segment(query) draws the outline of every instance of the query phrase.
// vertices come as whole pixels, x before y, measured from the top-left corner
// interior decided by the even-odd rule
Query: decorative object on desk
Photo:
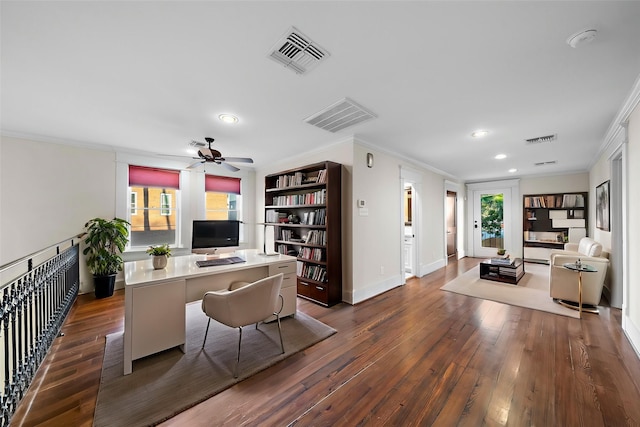
[[[549,296],[549,266],[527,262],[526,267],[526,273],[519,282],[517,286],[483,279],[479,278],[479,266],[473,268],[443,286],[441,290],[511,305],[577,318],[579,317],[578,312],[556,303]]]
[[[596,227],[604,231],[610,231],[609,194],[609,179],[596,187]]]
[[[150,245],[146,252],[154,258],[152,260],[154,269],[162,269],[166,267],[167,263],[167,258],[171,256],[171,250],[168,244],[164,244],[156,246]]]
[[[504,248],[499,248],[497,251],[497,255],[500,255],[501,256],[505,255],[506,251]]]
[[[261,324],[259,331],[248,327],[243,334],[243,348],[252,349],[242,355],[242,367],[237,378],[233,378],[231,371],[237,357],[238,331],[217,322],[211,322],[209,336],[215,336],[215,345],[207,346],[207,351],[202,351],[201,347],[207,324],[207,316],[201,310],[200,301],[186,305],[186,327],[187,335],[184,355],[177,347],[136,361],[135,368],[130,375],[123,375],[123,332],[118,332],[107,336],[101,377],[93,426],[126,426],[130,427],[155,425],[199,403],[295,354],[304,350],[336,333],[336,330],[302,312],[281,320],[285,354],[280,354],[278,331],[277,322]],[[300,353],[300,360],[304,360],[306,356]]]
[[[100,218],[95,218],[84,224],[88,234],[83,242],[88,246],[83,250],[83,254],[87,256],[87,265],[94,278],[95,292],[96,298],[105,298],[113,295],[116,275],[123,268],[123,261],[121,254],[124,250],[128,242],[129,234],[129,222],[119,218],[108,220]]]

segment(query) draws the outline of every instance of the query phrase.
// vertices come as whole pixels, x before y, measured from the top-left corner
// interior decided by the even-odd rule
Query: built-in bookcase
[[[529,261],[548,261],[551,249],[562,249],[565,242],[578,242],[580,238],[586,236],[588,223],[587,224],[588,209],[587,198],[588,192],[577,192],[573,193],[523,195],[523,254],[525,259]]]
[[[297,257],[297,291],[299,296],[312,300],[323,305],[330,306],[342,301],[341,208],[341,164],[327,161],[265,176],[265,224],[274,226],[275,236],[275,251]]]

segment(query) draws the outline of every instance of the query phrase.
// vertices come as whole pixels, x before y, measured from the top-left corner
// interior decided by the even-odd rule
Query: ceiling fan
[[[242,157],[223,157],[220,151],[211,148],[211,144],[214,142],[214,138],[206,137],[205,140],[208,144],[208,148],[202,147],[198,150],[198,156],[193,158],[199,160],[188,166],[188,168],[192,168],[198,166],[199,164],[212,163],[218,164],[234,172],[239,171],[240,169],[226,162],[247,163],[253,163],[253,159]],[[199,145],[203,145],[203,143],[193,142]]]

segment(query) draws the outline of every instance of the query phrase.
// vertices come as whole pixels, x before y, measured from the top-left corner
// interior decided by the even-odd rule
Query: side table
[[[595,267],[581,263],[578,259],[578,262],[574,263],[566,263],[562,266],[567,269],[578,272],[578,286],[579,298],[578,305],[579,317],[582,318],[582,310],[583,312],[582,303],[582,272],[597,272],[597,269]],[[562,304],[570,308],[575,308],[566,304]],[[562,303],[564,301],[559,301]]]

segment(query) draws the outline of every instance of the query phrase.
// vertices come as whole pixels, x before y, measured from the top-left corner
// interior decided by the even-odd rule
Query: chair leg
[[[210,324],[211,318],[209,318],[208,321],[206,330],[204,340],[203,339],[202,349],[204,349],[208,333],[209,326]]]
[[[277,321],[279,333],[281,347],[282,353],[283,355],[285,352],[281,330],[281,324],[280,320],[279,313],[275,313],[275,314]]]
[[[238,348],[237,359],[236,364],[234,370],[234,378],[237,378],[238,376],[238,369],[240,358],[240,354],[242,335],[242,327],[239,327],[239,335]]]

